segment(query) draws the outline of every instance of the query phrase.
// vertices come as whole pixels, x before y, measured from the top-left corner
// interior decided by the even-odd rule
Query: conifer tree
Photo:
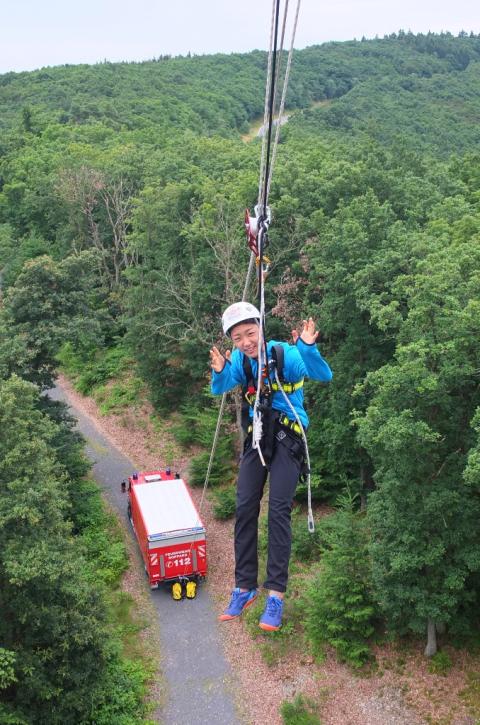
[[[306,617],[305,626],[308,637],[316,649],[323,643],[327,643],[334,647],[340,659],[356,667],[362,666],[371,656],[368,640],[374,632],[375,609],[371,595],[370,570],[370,562],[368,554],[368,541],[365,518],[363,514],[354,510],[354,498],[349,494],[340,498],[340,510],[331,516],[324,531],[327,547],[322,556],[319,570],[308,589],[306,597]]]

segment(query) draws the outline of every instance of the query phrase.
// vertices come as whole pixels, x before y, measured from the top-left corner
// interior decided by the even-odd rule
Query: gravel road
[[[235,704],[233,675],[221,646],[215,611],[206,586],[199,585],[197,599],[177,602],[172,599],[168,589],[153,590],[151,596],[158,619],[161,647],[161,662],[168,689],[168,698],[164,710],[156,716],[156,721],[165,725],[210,725],[213,721],[218,725],[240,725],[241,721]],[[109,501],[122,518],[126,519],[126,495],[122,494],[120,484],[134,469],[133,465],[96,427],[81,411],[71,407],[71,411],[78,421],[78,427],[86,440],[86,453],[93,462],[93,474]],[[58,386],[49,393],[50,397],[70,403],[63,389]]]

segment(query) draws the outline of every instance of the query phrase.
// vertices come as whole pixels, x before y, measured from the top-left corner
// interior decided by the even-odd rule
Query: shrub
[[[445,651],[439,651],[430,658],[428,665],[428,669],[430,673],[443,676],[446,676],[452,667],[452,661],[450,657]]]
[[[317,474],[313,473],[311,475],[311,493],[313,501],[320,501],[327,500],[329,496],[325,489],[325,483],[321,477]],[[307,481],[301,481],[297,486],[294,497],[296,502],[305,503],[308,499]]]
[[[114,383],[110,388],[104,387],[105,394],[100,406],[100,412],[104,415],[113,410],[124,409],[129,409],[134,406],[142,397],[142,392],[144,388],[144,383],[140,378],[133,376]]]
[[[192,446],[197,440],[198,433],[197,429],[198,417],[198,407],[189,403],[185,403],[180,406],[178,418],[176,419],[171,428],[172,433],[177,442],[186,447]]]
[[[301,561],[306,562],[318,559],[321,549],[321,532],[317,525],[313,533],[308,532],[307,520],[307,516],[298,508],[293,510],[292,519],[292,556]]]
[[[16,657],[15,652],[6,649],[0,646],[0,689],[6,689],[9,685],[17,680],[15,673],[15,663]]]
[[[214,492],[215,504],[214,502],[213,511],[215,518],[222,520],[228,519],[234,516],[236,508],[236,489],[233,485],[228,487]]]
[[[286,725],[321,725],[321,722],[315,711],[315,706],[313,702],[301,695],[299,695],[291,702],[284,702],[281,706],[280,710],[283,723]]]
[[[209,477],[209,485],[216,486],[231,482],[235,475],[235,468],[233,464],[232,457],[231,442],[227,439],[219,438]],[[192,458],[190,462],[189,479],[190,484],[194,486],[202,486],[204,483],[208,467],[210,456],[210,450],[203,452]]]
[[[183,409],[182,416],[186,416],[191,431],[191,436],[187,436],[186,425],[176,425],[176,436],[188,440],[207,449],[191,459],[189,477],[190,483],[195,486],[203,485],[207,471],[218,418],[218,409],[207,406],[200,410],[190,407]],[[210,474],[210,485],[215,486],[231,482],[235,475],[233,438],[227,427],[225,419],[221,427]]]
[[[120,344],[113,347],[98,350],[93,348],[79,352],[75,349],[71,343],[67,342],[62,347],[56,356],[62,368],[67,374],[75,379],[75,386],[80,393],[87,396],[95,388],[106,383],[107,381],[120,376],[127,368],[129,364],[128,352]]]

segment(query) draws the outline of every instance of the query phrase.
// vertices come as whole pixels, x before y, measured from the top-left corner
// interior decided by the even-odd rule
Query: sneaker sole
[[[271,632],[272,631],[276,631],[280,630],[282,625],[276,626],[266,624],[262,623],[259,623],[259,626],[262,630]]]
[[[219,615],[218,620],[221,621],[225,622],[226,621],[230,621],[237,618],[241,616],[245,609],[249,607],[257,598],[258,595],[255,595],[254,597],[247,602],[241,611],[238,615],[229,615],[225,614]]]

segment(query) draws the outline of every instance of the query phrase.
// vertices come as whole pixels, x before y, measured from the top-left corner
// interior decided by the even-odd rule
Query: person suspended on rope
[[[268,460],[268,468],[264,466],[257,450],[252,445],[252,425],[250,421],[238,475],[234,542],[235,556],[235,584],[229,605],[219,619],[225,621],[237,618],[258,596],[258,520],[261,500],[268,472],[269,473],[268,542],[267,576],[264,586],[268,591],[265,609],[258,624],[265,631],[275,631],[281,628],[284,596],[287,586],[291,541],[291,511],[296,487],[303,468],[305,451],[300,427],[272,376],[268,376],[270,384],[264,379],[266,394],[270,397],[269,410],[270,431],[263,429],[262,447]],[[223,394],[238,385],[242,385],[251,404],[255,395],[254,382],[257,378],[259,338],[261,331],[259,310],[250,303],[241,301],[228,307],[222,315],[223,332],[232,340],[234,349],[223,354],[215,346],[209,351],[212,371],[211,389],[214,394]],[[315,344],[319,334],[311,317],[304,321],[302,332],[292,331],[294,345],[283,342],[269,341],[266,346],[269,360],[274,350],[282,357],[281,383],[304,428],[308,427],[309,420],[304,407],[303,381],[305,377],[327,382],[332,379],[332,371]],[[273,434],[268,445],[269,431]],[[250,417],[254,414],[250,406]]]

